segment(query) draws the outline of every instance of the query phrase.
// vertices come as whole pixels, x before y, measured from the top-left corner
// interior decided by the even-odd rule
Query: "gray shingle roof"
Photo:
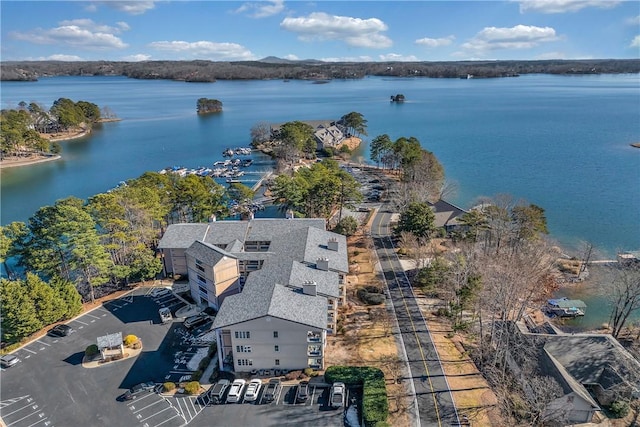
[[[186,250],[186,254],[204,262],[206,264],[212,266],[216,264],[224,257],[236,258],[233,254],[227,252],[216,246],[202,241],[196,241]]]
[[[213,328],[217,329],[268,316],[285,320],[321,329],[327,329],[327,299],[320,296],[304,295],[286,287],[272,282],[262,284],[255,282],[251,285],[248,281],[241,294],[231,295],[225,299],[214,321]]]
[[[261,276],[265,276],[270,280],[276,283],[284,285],[290,288],[302,289],[304,282],[311,281],[315,282],[317,287],[317,293],[323,296],[338,298],[340,295],[338,273],[331,271],[323,271],[294,260],[278,257],[280,258],[272,258],[261,270],[251,273],[246,281],[261,280]]]
[[[184,224],[171,224],[164,233],[158,245],[158,248],[163,249],[185,249],[191,246],[194,241],[199,240],[204,240],[208,230],[209,224],[205,223],[188,223]]]
[[[608,368],[613,369],[628,381],[632,383],[640,383],[640,363],[611,336],[603,334],[582,334],[569,336],[564,335],[547,337],[544,349],[557,359],[574,378],[582,384],[598,384],[603,371]]]

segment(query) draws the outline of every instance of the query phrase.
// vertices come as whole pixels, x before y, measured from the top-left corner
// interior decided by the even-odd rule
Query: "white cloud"
[[[285,10],[284,4],[284,0],[271,0],[255,3],[246,3],[242,4],[239,8],[234,11],[236,13],[246,13],[250,16],[254,18],[262,18],[275,15],[280,13]]]
[[[554,29],[550,27],[540,27],[532,26],[519,25],[509,28],[486,27],[478,33],[468,42],[462,44],[461,48],[467,51],[482,55],[486,52],[508,49],[513,50],[530,49],[544,43],[560,40]]]
[[[640,48],[640,35],[636,35],[631,42],[630,47],[635,48]]]
[[[39,59],[42,60],[63,61],[80,61],[83,59],[82,58],[76,55],[54,54],[45,58]]]
[[[415,40],[415,43],[429,48],[433,48],[451,45],[455,39],[455,35],[451,35],[441,38],[427,38],[427,37]]]
[[[640,15],[636,16],[631,18],[629,18],[625,21],[627,25],[640,25]]]
[[[525,13],[529,12],[549,14],[554,14],[570,12],[576,12],[582,9],[592,7],[604,9],[615,7],[622,2],[618,0],[517,0],[520,4],[520,12]]]
[[[540,54],[535,57],[535,59],[540,60],[544,60],[563,59],[567,59],[565,53],[559,52],[549,52],[541,54]]]
[[[319,60],[326,62],[372,62],[372,57],[365,55],[364,56],[348,57],[332,57],[322,58]]]
[[[150,1],[137,0],[133,1],[105,1],[99,2],[105,5],[116,10],[129,14],[134,15],[138,15],[143,14],[148,11],[155,8],[155,1]]]
[[[127,47],[128,45],[115,35],[128,29],[127,23],[118,23],[116,27],[96,24],[91,19],[79,19],[60,22],[60,26],[49,29],[38,28],[34,30],[26,32],[13,32],[8,35],[12,38],[37,44],[53,44],[70,47],[92,50],[122,49]]]
[[[219,43],[207,41],[188,42],[184,41],[159,41],[148,44],[151,48],[162,51],[183,54],[189,57],[196,57],[204,59],[225,60],[252,60],[256,58],[251,51],[241,45],[234,43]]]
[[[295,61],[299,60],[299,57],[293,54],[287,54],[289,55],[285,55],[284,58],[285,59],[293,61]]]
[[[146,61],[151,59],[151,55],[145,54],[135,54],[133,55],[129,55],[122,58],[123,61],[135,62]]]
[[[330,15],[322,12],[316,12],[304,17],[287,17],[281,22],[280,27],[286,30],[298,34],[298,38],[303,41],[325,40],[338,40],[355,47],[376,48],[389,48],[392,44],[391,39],[382,33],[387,30],[387,25],[382,21],[376,18],[363,19],[343,16]]]
[[[409,56],[392,53],[387,54],[379,55],[379,59],[382,61],[386,61],[409,62],[414,62],[419,61],[417,57],[413,55],[407,55]]]
[[[90,19],[76,19],[72,20],[66,20],[59,22],[59,26],[73,26],[84,29],[93,31],[94,32],[119,34],[130,29],[128,24],[124,22],[120,22],[116,23],[116,26],[102,25],[96,23]]]

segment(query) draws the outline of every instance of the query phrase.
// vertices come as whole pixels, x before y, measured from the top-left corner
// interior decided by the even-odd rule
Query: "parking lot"
[[[140,288],[125,297],[110,301],[96,309],[68,322],[74,330],[66,337],[44,336],[13,352],[21,361],[14,366],[0,371],[0,411],[2,420],[7,427],[127,426],[136,427],[213,426],[241,426],[308,425],[343,426],[343,410],[332,410],[327,407],[328,389],[313,386],[308,402],[295,404],[295,388],[290,385],[284,386],[273,402],[265,403],[262,398],[264,385],[256,402],[208,406],[196,396],[162,396],[153,392],[146,393],[131,401],[119,402],[116,398],[137,383],[150,381],[154,382],[177,381],[190,375],[189,360],[200,348],[208,347],[211,334],[205,333],[211,324],[204,325],[193,331],[186,331],[179,319],[163,324],[157,310],[164,305],[174,312],[185,304],[172,294],[153,296],[149,288]],[[82,364],[85,349],[96,342],[97,337],[121,331],[123,336],[134,334],[142,340],[143,348],[139,356],[91,368],[84,368]]]

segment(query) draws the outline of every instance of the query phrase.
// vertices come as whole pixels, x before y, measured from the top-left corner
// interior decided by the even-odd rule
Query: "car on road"
[[[133,386],[132,388],[128,390],[118,398],[122,401],[127,401],[135,399],[141,394],[153,392],[157,385],[153,382],[145,382]]]
[[[186,318],[184,322],[184,327],[187,329],[192,329],[205,324],[210,321],[210,320],[209,316],[203,314],[200,314]]]
[[[241,400],[242,392],[245,386],[246,381],[242,379],[235,379],[231,385],[227,398],[227,403],[237,403]]]
[[[277,378],[274,378],[268,381],[263,397],[266,402],[272,402],[275,398],[281,387],[281,380]]]
[[[11,354],[7,354],[0,357],[0,366],[3,368],[8,368],[13,366],[17,364],[20,360],[17,356]]]
[[[306,402],[309,396],[309,382],[307,381],[301,381],[298,385],[297,387],[295,399],[296,403],[302,403]]]
[[[53,327],[53,328],[48,331],[48,335],[52,336],[63,337],[67,336],[74,330],[68,325],[64,324],[60,324]]]
[[[341,382],[337,382],[332,385],[330,392],[330,396],[329,403],[332,408],[339,408],[344,406],[345,396],[345,384]]]
[[[257,400],[262,385],[262,381],[259,379],[252,379],[247,386],[245,394],[245,401],[253,401]]]

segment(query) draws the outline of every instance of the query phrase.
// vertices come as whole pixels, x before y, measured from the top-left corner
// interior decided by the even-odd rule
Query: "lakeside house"
[[[516,343],[532,350],[528,356],[523,351],[511,352],[508,356],[508,366],[515,375],[526,394],[533,394],[530,384],[531,374],[554,378],[561,390],[561,395],[551,400],[545,407],[543,418],[549,422],[568,424],[592,422],[595,414],[614,401],[640,398],[640,364],[611,334],[578,333],[566,334],[549,325],[544,328],[530,329],[524,322],[512,323],[509,329],[513,333],[514,344],[513,348],[519,348]]]
[[[257,369],[323,369],[326,336],[336,330],[337,308],[345,302],[345,279],[348,272],[346,236],[327,231],[325,219],[251,219],[247,221],[214,221],[204,224],[173,224],[168,227],[159,244],[163,259],[164,273],[171,276],[188,276],[190,295],[201,308],[207,306],[218,310],[213,326],[218,339],[218,358],[221,369],[232,369],[239,372]]]
[[[444,200],[441,199],[433,203],[429,202],[429,204],[433,211],[435,216],[434,225],[437,228],[441,228],[445,230],[447,234],[448,234],[465,226],[458,219],[467,212],[467,211]]]
[[[346,138],[350,137],[345,126],[340,121],[328,120],[310,120],[306,121],[300,121],[314,128],[314,137],[317,146],[317,150],[322,150],[326,148],[337,148]],[[278,140],[280,133],[280,127],[285,123],[271,124],[271,140]]]

